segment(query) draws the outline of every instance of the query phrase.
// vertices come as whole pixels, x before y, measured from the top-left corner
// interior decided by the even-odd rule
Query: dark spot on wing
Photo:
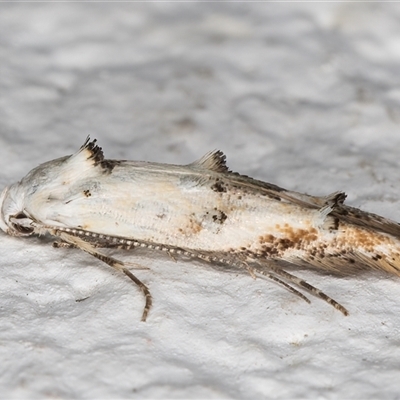
[[[227,216],[223,211],[217,210],[217,213],[213,215],[212,216],[213,221],[220,224],[223,224],[227,218]]]
[[[221,193],[227,192],[227,190],[224,184],[218,179],[220,178],[216,178],[216,179],[215,183],[211,186],[211,189],[216,192]]]
[[[114,168],[118,165],[120,165],[122,161],[118,160],[103,160],[100,165],[106,172],[111,173]]]

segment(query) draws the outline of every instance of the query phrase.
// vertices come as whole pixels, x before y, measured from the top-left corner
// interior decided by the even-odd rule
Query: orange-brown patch
[[[318,236],[316,228],[312,227],[308,230],[304,229],[295,229],[286,223],[282,229],[281,228],[282,233],[286,236],[286,238],[296,243],[297,242],[302,242],[302,243],[306,242],[308,243],[314,241],[318,239]]]
[[[339,246],[351,247],[355,248],[360,247],[364,249],[369,252],[374,252],[375,247],[379,245],[391,243],[391,239],[388,237],[375,231],[371,232],[361,228],[355,227],[346,227],[346,228],[339,237],[337,242]]]
[[[201,224],[194,216],[195,215],[191,215],[186,226],[187,227],[181,228],[178,230],[184,235],[189,236],[195,234],[197,234],[202,231],[203,228]]]
[[[261,245],[261,253],[264,255],[281,254],[291,248],[300,249],[308,247],[314,241],[318,240],[318,232],[313,226],[309,229],[296,229],[286,224],[278,230],[282,233],[282,237],[277,237],[271,234],[268,234],[259,236],[258,241]]]
[[[266,243],[270,244],[273,243],[276,239],[276,237],[275,236],[271,234],[266,234],[268,235],[263,235],[259,237],[259,243],[264,244],[262,243]]]

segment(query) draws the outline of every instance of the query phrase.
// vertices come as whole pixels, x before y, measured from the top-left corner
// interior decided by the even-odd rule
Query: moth
[[[347,309],[318,289],[287,271],[299,266],[333,274],[354,274],[370,269],[381,270],[400,276],[400,225],[385,218],[344,205],[346,195],[340,191],[324,197],[317,197],[288,190],[230,171],[226,164],[226,156],[220,151],[215,151],[188,165],[174,165],[137,161],[106,160],[101,148],[88,137],[82,147],[74,154],[41,164],[30,172],[20,181],[4,189],[0,197],[0,227],[7,234],[18,237],[47,234],[57,238],[56,246],[78,248],[104,262],[129,277],[143,292],[146,299],[141,321],[146,321],[152,302],[152,297],[147,286],[128,269],[128,265],[104,253],[101,248],[109,248],[131,250],[141,248],[168,253],[172,258],[188,257],[219,265],[228,270],[233,268],[245,270],[254,278],[261,275],[274,281],[309,303],[302,290],[322,299],[347,316]]]

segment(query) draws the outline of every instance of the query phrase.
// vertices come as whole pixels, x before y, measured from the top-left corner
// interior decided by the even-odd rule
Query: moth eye
[[[13,218],[17,219],[21,219],[28,218],[23,212],[20,212],[13,217]]]
[[[30,234],[34,232],[34,228],[33,227],[29,227],[18,224],[13,223],[13,228],[22,234]],[[27,219],[28,217],[22,212],[20,212],[13,217],[15,219]]]

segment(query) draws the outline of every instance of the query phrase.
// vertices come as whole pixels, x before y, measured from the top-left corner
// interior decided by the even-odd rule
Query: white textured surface
[[[0,4],[0,186],[16,181],[39,163],[74,152],[89,134],[97,138],[107,157],[179,163],[191,162],[209,150],[220,148],[226,152],[230,168],[288,188],[319,195],[339,190],[348,192],[348,203],[400,221],[399,157],[400,153],[400,8],[398,4],[192,3],[55,3],[17,4]],[[79,251],[55,249],[38,238],[21,240],[1,235],[0,252],[0,397],[4,398],[364,398],[393,399],[400,394],[398,374],[400,366],[400,278],[377,275],[342,279],[300,271],[301,275],[346,306],[352,314],[347,318],[317,298],[309,305],[269,282],[233,273],[222,273],[199,263],[177,262],[162,256],[128,257],[151,268],[136,273],[150,288],[155,302],[147,323],[139,322],[144,298],[130,282]]]

